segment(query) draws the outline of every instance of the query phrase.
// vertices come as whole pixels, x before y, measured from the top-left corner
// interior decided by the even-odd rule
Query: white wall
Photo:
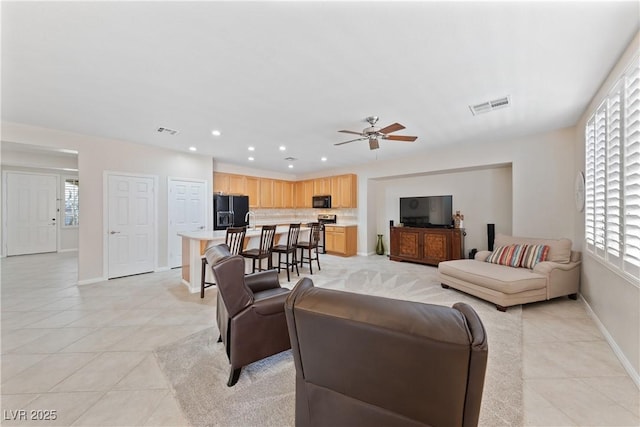
[[[588,252],[583,251],[581,294],[593,312],[614,349],[638,386],[640,388],[640,285],[619,275],[600,262]],[[585,151],[584,146],[586,121],[636,54],[640,51],[640,32],[634,38],[595,96],[576,126],[575,146],[576,158],[576,166],[573,172],[584,171],[585,159]],[[580,246],[584,249],[584,214],[575,212],[576,232]]]
[[[55,130],[12,123],[2,122],[3,141],[39,145],[48,147],[72,149],[78,151],[78,175],[81,183],[79,196],[81,215],[78,240],[79,254],[79,283],[87,283],[102,279],[107,275],[103,268],[103,224],[103,180],[105,171],[125,173],[154,175],[159,177],[158,202],[158,245],[157,249],[158,269],[167,267],[168,248],[167,231],[167,177],[204,180],[208,182],[207,192],[211,194],[212,168],[212,158],[204,156],[162,149],[155,147]],[[212,228],[211,220],[212,201],[208,200],[207,227]]]
[[[512,171],[510,165],[444,173],[426,174],[415,176],[376,180],[376,192],[377,196],[376,207],[377,217],[376,226],[379,234],[383,234],[384,247],[389,250],[389,220],[393,220],[395,224],[399,223],[399,197],[453,195],[453,212],[459,210],[464,216],[464,226],[467,234],[465,238],[465,257],[470,249],[486,250],[488,245],[487,234],[487,223],[493,223],[496,227],[496,232],[508,234],[512,233]],[[375,247],[368,247],[368,252],[372,253]]]

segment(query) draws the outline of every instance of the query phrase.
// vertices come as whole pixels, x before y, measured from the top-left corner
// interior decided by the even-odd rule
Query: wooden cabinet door
[[[392,245],[393,255],[410,260],[421,260],[422,256],[422,251],[421,232],[418,230],[413,230],[409,228],[404,229],[402,228],[395,228],[392,232],[395,238]]]
[[[313,181],[313,195],[331,195],[331,178],[319,178],[314,180]]]
[[[284,208],[284,181],[277,180],[273,180],[273,208]]]
[[[229,191],[229,175],[225,173],[215,172],[213,174],[213,193],[220,193],[227,194]]]
[[[246,176],[246,193],[249,197],[249,208],[255,208],[260,207],[260,197],[259,199],[260,191],[260,185],[259,178]]]
[[[334,242],[334,251],[340,254],[346,254],[347,250],[346,238],[346,234],[344,229],[342,229],[342,230],[335,233]]]
[[[302,181],[296,181],[294,184],[294,193],[295,197],[294,202],[294,207],[297,208],[303,208],[304,206],[304,182]]]
[[[332,177],[331,180],[332,207],[341,208],[353,208],[357,207],[357,177],[353,174],[349,174]]]
[[[303,181],[303,206],[301,207],[307,208],[311,208],[312,206],[312,200],[314,188],[314,182],[313,180],[309,180],[307,181]]]
[[[229,181],[228,188],[228,192],[231,194],[247,195],[246,186],[246,177],[242,175],[229,174],[228,177]]]
[[[294,190],[295,186],[293,182],[289,181],[283,181],[283,208],[291,208],[295,207],[294,198]]]
[[[274,208],[273,179],[260,178],[260,189],[259,196],[260,202],[259,206],[262,208]]]
[[[450,245],[449,233],[446,233],[434,231],[425,231],[423,235],[424,261],[430,264],[436,265],[441,261],[449,259]]]
[[[335,252],[336,248],[335,237],[335,233],[331,231],[327,231],[325,227],[325,231],[324,250],[327,252]]]

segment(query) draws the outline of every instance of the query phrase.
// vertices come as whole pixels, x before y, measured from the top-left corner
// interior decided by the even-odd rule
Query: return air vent
[[[167,133],[171,135],[174,135],[178,133],[178,132],[179,131],[164,127],[159,127],[157,130],[158,133]]]
[[[497,109],[508,107],[510,104],[510,99],[509,95],[504,97],[489,101],[474,105],[470,105],[469,107],[473,115],[476,115],[493,111]]]

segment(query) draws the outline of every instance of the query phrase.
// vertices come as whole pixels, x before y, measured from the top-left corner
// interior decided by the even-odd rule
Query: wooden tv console
[[[425,228],[403,227],[390,227],[390,259],[396,261],[407,261],[432,265],[438,265],[439,262],[464,258],[464,238],[465,234],[464,229],[446,228]]]

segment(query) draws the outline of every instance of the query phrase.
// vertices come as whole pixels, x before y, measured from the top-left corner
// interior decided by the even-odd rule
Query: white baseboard
[[[101,282],[106,281],[109,279],[105,277],[101,277],[99,278],[94,278],[90,279],[80,280],[76,284],[80,286],[85,285],[92,284]]]
[[[613,338],[587,302],[581,295],[580,299],[585,306],[587,312],[594,321],[599,330],[601,331],[605,338],[605,339],[612,349],[624,368],[627,372],[636,386],[636,387],[640,389],[640,375],[635,370]]]
[[[78,248],[73,248],[71,249],[64,249],[56,251],[59,253],[73,252],[77,252],[78,250]]]

